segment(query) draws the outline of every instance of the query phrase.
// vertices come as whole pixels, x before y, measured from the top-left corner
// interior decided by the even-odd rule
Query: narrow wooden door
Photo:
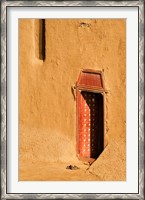
[[[78,136],[79,134],[78,141],[78,149],[79,157],[88,159],[93,158],[97,158],[103,150],[103,127],[104,129],[103,120],[103,96],[102,94],[84,91],[79,91],[78,94],[77,102],[78,106]]]

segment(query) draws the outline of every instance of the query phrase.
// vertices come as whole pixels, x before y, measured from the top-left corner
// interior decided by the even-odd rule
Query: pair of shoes
[[[66,167],[66,169],[75,170],[80,169],[76,166],[74,165],[70,165]]]

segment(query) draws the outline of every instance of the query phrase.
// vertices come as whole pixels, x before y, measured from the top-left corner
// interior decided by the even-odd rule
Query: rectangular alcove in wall
[[[45,49],[46,47],[46,38],[45,34],[46,30],[44,29],[46,29],[45,24],[45,19],[35,19],[35,54],[37,58],[44,61],[46,56],[46,51],[45,53],[46,49]]]
[[[77,155],[81,161],[82,160],[92,162],[99,157],[99,156],[102,152],[104,148],[104,141],[105,119],[105,112],[104,105],[105,99],[104,101],[105,92],[102,72],[98,71],[90,70],[86,69],[88,70],[82,70],[79,76],[76,86],[77,102],[76,106],[77,112]]]

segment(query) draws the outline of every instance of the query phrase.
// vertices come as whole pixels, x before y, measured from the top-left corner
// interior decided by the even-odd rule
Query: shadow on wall
[[[103,115],[103,95],[99,93],[95,93],[83,91],[81,93],[84,99],[84,100],[87,104],[89,108],[89,114],[88,112],[86,118],[90,118],[90,132],[87,133],[90,135],[90,158],[95,158],[95,159],[99,157],[99,156],[102,152],[104,148],[104,132]],[[88,120],[89,122],[89,119]]]
[[[45,19],[40,19],[39,22],[39,59],[44,60],[45,60]]]

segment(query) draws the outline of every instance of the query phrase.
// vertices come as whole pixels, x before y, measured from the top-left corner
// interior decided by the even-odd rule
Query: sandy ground
[[[100,180],[100,178],[96,175],[89,171],[89,165],[85,165],[78,162],[79,163],[74,163],[70,162],[66,163],[54,162],[56,163],[50,162],[51,163],[46,163],[40,162],[42,163],[30,163],[28,166],[28,163],[24,164],[22,168],[20,170],[20,180],[27,181],[61,181],[92,181],[90,180],[95,181]],[[70,165],[70,164],[79,167],[79,169],[74,170],[66,169],[66,167]],[[26,172],[27,170],[27,174]]]
[[[28,160],[24,161],[23,159],[23,165],[20,166],[19,171],[19,180],[28,181],[105,181],[116,181],[124,181],[126,178],[126,157],[124,153],[126,147],[125,143],[121,138],[119,142],[114,141],[110,143],[99,157],[98,159],[94,161],[91,165],[86,162],[79,161],[79,160],[75,162],[72,161],[68,162],[38,162],[32,161],[28,162]],[[76,166],[80,169],[73,170],[69,169],[65,169],[70,165]],[[109,163],[108,161],[109,158]]]

